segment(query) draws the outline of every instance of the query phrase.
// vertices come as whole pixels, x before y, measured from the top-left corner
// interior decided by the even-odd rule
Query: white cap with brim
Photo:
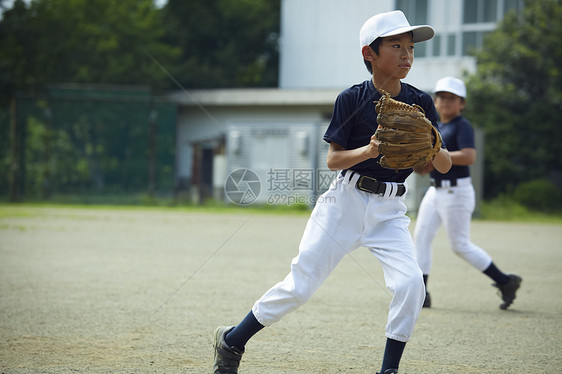
[[[403,12],[399,10],[389,12],[380,13],[368,19],[363,25],[360,31],[360,41],[361,47],[370,45],[374,40],[380,37],[386,37],[412,32],[414,43],[425,41],[430,39],[434,36],[435,32],[432,27],[427,25],[411,26],[405,16]]]
[[[466,98],[466,88],[464,82],[460,79],[452,77],[444,77],[437,81],[436,85],[433,91],[434,93],[443,92],[448,92],[456,95],[462,98]]]

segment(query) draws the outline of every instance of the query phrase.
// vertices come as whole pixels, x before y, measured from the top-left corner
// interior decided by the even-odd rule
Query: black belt
[[[366,176],[360,176],[356,183],[356,186],[359,190],[375,194],[384,195],[387,188],[390,188],[390,185],[388,185],[384,182],[377,181],[376,179]],[[396,196],[401,196],[405,194],[406,190],[405,184],[397,183],[397,189]],[[347,170],[342,171],[342,176],[345,176]],[[355,173],[353,170],[350,179],[351,179]]]
[[[436,180],[432,179],[431,181],[431,185],[439,188],[443,186],[443,180]],[[450,186],[452,187],[457,186],[457,179],[451,179],[447,181],[451,182],[450,183],[449,187]]]

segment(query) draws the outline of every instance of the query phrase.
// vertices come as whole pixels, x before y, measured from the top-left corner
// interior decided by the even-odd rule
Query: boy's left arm
[[[452,165],[452,162],[451,157],[447,149],[443,148],[440,148],[439,152],[436,153],[435,157],[431,162],[434,168],[439,172],[443,174],[447,173],[450,169]]]

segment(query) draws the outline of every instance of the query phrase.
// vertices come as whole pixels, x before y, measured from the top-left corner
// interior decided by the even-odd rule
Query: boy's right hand
[[[433,163],[430,161],[425,165],[414,167],[414,172],[423,175],[427,174],[434,170]]]
[[[367,154],[372,158],[377,158],[380,154],[378,150],[378,147],[380,143],[380,141],[376,139],[375,135],[373,134],[370,141],[369,145],[367,147]]]

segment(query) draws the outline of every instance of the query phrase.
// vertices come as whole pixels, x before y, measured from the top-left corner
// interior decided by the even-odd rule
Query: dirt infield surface
[[[287,274],[291,258],[295,256],[308,214],[277,215],[248,212],[209,213],[159,209],[93,209],[0,206],[0,373],[212,373],[212,333],[217,325],[238,323],[261,294]],[[422,310],[413,338],[408,344],[401,363],[400,374],[473,373],[562,373],[562,225],[473,222],[472,239],[490,253],[500,269],[523,276],[523,285],[513,306],[508,312],[499,309],[500,300],[489,280],[450,252],[443,229],[435,241],[435,265],[430,280],[433,308]],[[308,303],[272,327],[264,329],[249,342],[239,373],[245,374],[375,373],[380,367],[385,340],[384,331],[390,297],[385,287],[379,263],[366,249],[359,249],[346,258]]]

